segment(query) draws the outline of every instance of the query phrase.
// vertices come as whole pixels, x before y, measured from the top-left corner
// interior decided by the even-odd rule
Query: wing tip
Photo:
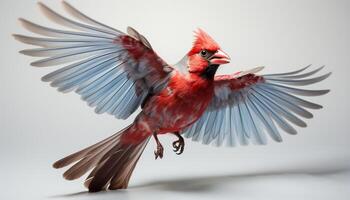
[[[321,95],[329,94],[328,93],[332,90],[328,89],[324,89],[326,90],[322,90],[322,94]]]
[[[279,138],[273,138],[275,142],[282,143],[283,141],[282,137],[277,137]]]
[[[38,0],[37,5],[39,8],[40,9],[44,8],[48,8],[48,6],[47,5],[40,1],[39,2]]]
[[[20,34],[16,34],[15,33],[11,34],[12,37],[18,41],[21,41],[21,35]]]
[[[295,130],[291,131],[285,131],[291,135],[297,135],[299,133]]]
[[[41,2],[37,2],[37,5],[39,9],[44,15],[45,16],[50,19],[50,14],[48,13],[53,12],[55,12],[51,9],[45,4]]]
[[[27,56],[32,56],[32,57],[36,56],[31,49],[23,49],[25,50],[20,50],[19,53]]]
[[[27,20],[21,17],[20,17],[16,19],[21,22],[21,21],[25,21]]]
[[[299,127],[306,128],[307,126],[307,124],[305,123],[301,124],[300,123]]]
[[[24,55],[28,55],[26,53],[26,50],[20,50],[19,53]]]
[[[68,10],[72,9],[72,6],[67,2],[63,0],[61,0],[61,4],[63,8],[63,10],[64,8],[67,13],[67,9]]]
[[[61,0],[61,4],[67,4],[65,5],[69,4],[68,5],[70,4],[64,0]]]
[[[36,61],[32,62],[29,64],[34,67],[43,67]]]
[[[19,34],[15,34],[15,33],[10,35],[16,40],[23,43],[28,43],[27,38],[26,40],[27,37],[23,35]],[[21,53],[20,51],[19,53]]]
[[[47,76],[50,74],[48,74],[46,75],[42,77],[41,76],[41,81],[46,82],[50,82],[52,80],[51,77]]]
[[[302,116],[307,119],[311,119],[315,117],[314,116],[311,112],[306,111],[308,112],[304,114],[306,115]],[[302,124],[301,127],[304,127]],[[306,123],[305,126],[306,128]]]
[[[327,78],[332,75],[333,72],[329,72],[325,75],[327,75],[326,79]]]
[[[25,27],[25,24],[29,21],[21,17],[20,17],[17,19],[20,24]]]
[[[313,65],[311,64],[309,64],[304,67],[298,70],[300,71],[297,73],[299,73],[308,69]]]
[[[67,8],[71,9],[75,9],[71,4],[64,0],[61,0],[61,2],[62,6],[66,9]]]
[[[33,25],[34,27],[35,25],[35,24],[24,18],[21,17],[17,19],[20,24],[24,29],[29,30],[27,31],[34,32],[32,31],[31,30]]]

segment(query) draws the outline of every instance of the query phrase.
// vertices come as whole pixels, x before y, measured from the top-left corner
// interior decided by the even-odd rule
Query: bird
[[[22,26],[31,32],[41,36],[29,36],[13,33],[15,39],[26,44],[37,46],[39,48],[20,50],[21,54],[42,58],[31,63],[32,66],[41,67],[59,66],[61,67],[42,77],[42,81],[47,82],[61,92],[75,92],[98,114],[107,113],[119,119],[126,119],[139,108],[142,108],[130,125],[101,141],[84,149],[58,160],[53,164],[54,168],[70,167],[62,174],[66,180],[74,180],[89,172],[84,183],[89,192],[94,192],[127,188],[132,173],[147,144],[153,137],[156,147],[154,153],[155,160],[163,158],[164,148],[157,136],[161,135],[173,135],[177,138],[172,144],[173,151],[179,155],[184,152],[185,142],[184,137],[206,144],[234,146],[251,144],[266,145],[268,138],[278,142],[282,142],[281,131],[294,135],[298,133],[294,126],[303,127],[308,126],[303,118],[308,119],[314,116],[308,109],[319,109],[323,106],[301,98],[305,96],[319,96],[329,93],[329,89],[313,90],[297,87],[310,85],[324,80],[330,76],[331,72],[314,77],[324,66],[309,71],[310,65],[294,71],[259,75],[263,67],[258,67],[225,75],[216,75],[217,69],[231,61],[230,57],[208,33],[201,29],[196,30],[192,47],[178,63],[172,65],[163,60],[155,51],[148,40],[134,28],[128,27],[126,33],[96,21],[66,2],[62,1],[63,8],[72,18],[65,17],[42,3],[38,3],[39,8],[48,19],[69,29],[62,30],[42,26],[22,18],[18,19]]]

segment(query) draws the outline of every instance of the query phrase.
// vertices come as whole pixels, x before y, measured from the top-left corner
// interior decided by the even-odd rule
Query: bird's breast
[[[204,112],[213,96],[214,92],[212,84],[201,78],[198,80],[180,78],[175,76],[170,81],[167,87],[156,95],[152,97],[143,110],[149,117],[153,124],[160,133],[173,132],[178,131],[188,126],[196,121]]]

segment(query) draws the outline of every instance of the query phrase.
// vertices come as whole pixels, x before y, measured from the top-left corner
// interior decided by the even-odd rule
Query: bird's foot
[[[183,153],[185,144],[183,137],[179,134],[176,134],[176,135],[178,138],[178,140],[177,140],[172,143],[174,149],[174,153],[175,151],[177,155],[179,155]]]
[[[163,150],[164,152],[163,146],[159,143],[158,142],[156,150],[154,151],[155,157],[156,160],[158,157],[161,159],[163,158]]]

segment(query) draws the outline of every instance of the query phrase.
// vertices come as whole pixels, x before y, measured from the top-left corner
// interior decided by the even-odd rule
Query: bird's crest
[[[195,38],[192,49],[191,50],[188,55],[192,55],[199,52],[203,49],[215,51],[219,49],[220,49],[220,47],[215,40],[211,37],[205,32],[202,29],[198,28],[194,33],[195,33]]]

